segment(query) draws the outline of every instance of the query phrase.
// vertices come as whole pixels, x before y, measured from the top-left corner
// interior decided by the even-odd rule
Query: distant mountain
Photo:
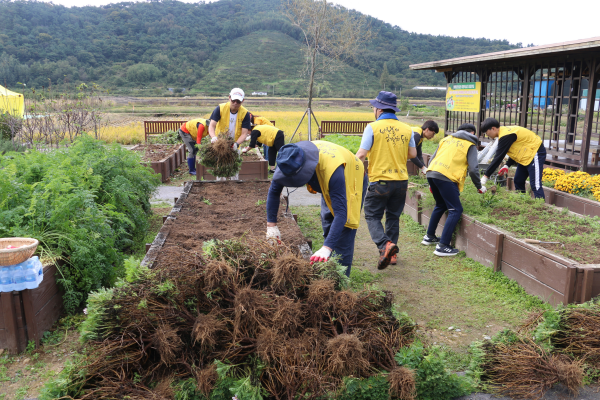
[[[306,86],[301,76],[304,65],[300,32],[289,23],[282,13],[284,0],[226,0],[205,4],[201,2],[193,4],[167,0],[144,3],[125,2],[101,7],[67,7],[40,2],[0,0],[0,82],[14,88],[19,81],[29,87],[70,86],[82,82],[95,82],[114,92],[127,92],[137,88],[147,88],[144,93],[161,95],[169,88],[177,90],[185,87],[190,93],[221,94],[238,85],[248,91],[271,91],[274,83],[276,95],[304,95]],[[414,34],[368,16],[376,36],[366,47],[360,58],[341,67],[339,71],[319,80],[317,88],[320,96],[361,96],[364,90],[379,90],[379,77],[385,61],[390,77],[390,87],[409,88],[416,85],[444,85],[443,75],[430,72],[409,71],[408,64],[516,48],[505,41]]]

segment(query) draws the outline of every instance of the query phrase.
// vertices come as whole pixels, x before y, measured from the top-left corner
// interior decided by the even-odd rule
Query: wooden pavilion
[[[481,122],[487,117],[494,117],[503,125],[520,125],[537,133],[543,140],[548,152],[546,163],[561,168],[582,170],[591,173],[600,173],[599,159],[600,149],[600,91],[598,85],[600,74],[600,37],[457,58],[411,65],[412,70],[433,70],[444,73],[448,84],[472,82],[481,82],[481,95],[480,112],[445,111],[445,132],[454,132],[460,124],[468,122],[477,125],[480,142],[489,141],[480,131]]]

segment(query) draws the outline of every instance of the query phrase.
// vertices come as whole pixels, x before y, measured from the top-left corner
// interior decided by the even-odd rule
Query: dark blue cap
[[[277,168],[273,176],[273,180],[284,186],[291,187],[299,187],[304,185],[308,182],[315,172],[316,167],[319,159],[319,152],[317,147],[314,143],[307,141],[304,141],[293,144],[285,144],[278,152],[276,160],[277,164]]]
[[[370,103],[375,107],[379,109],[391,109],[398,113],[401,110],[397,108],[397,97],[394,93],[385,91],[381,91],[375,100],[370,100]]]

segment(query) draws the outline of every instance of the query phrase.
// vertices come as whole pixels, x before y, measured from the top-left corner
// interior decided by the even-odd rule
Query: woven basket
[[[8,266],[18,264],[30,258],[36,250],[39,243],[38,240],[30,238],[0,238],[0,266]],[[6,248],[10,245],[20,248],[12,249],[8,249]],[[18,247],[24,245],[24,247]]]

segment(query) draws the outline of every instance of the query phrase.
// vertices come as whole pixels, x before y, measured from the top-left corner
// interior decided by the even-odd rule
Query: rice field
[[[108,127],[102,129],[99,134],[100,138],[109,143],[118,143],[127,145],[140,143],[144,141],[144,131],[143,120],[172,120],[179,119],[184,120],[196,118],[196,116],[176,117],[150,117],[134,116],[127,118],[118,118],[111,122]],[[308,122],[306,117],[292,140],[292,136],[305,111],[259,111],[254,114],[259,115],[275,121],[278,128],[285,132],[287,143],[291,140],[295,142],[308,139]],[[319,122],[332,120],[337,121],[373,121],[373,112],[357,111],[319,111],[314,113]],[[313,140],[317,138],[318,131],[313,118],[312,129],[312,136]],[[210,114],[201,114],[197,117],[210,118]],[[408,124],[414,126],[420,126],[414,123]]]

